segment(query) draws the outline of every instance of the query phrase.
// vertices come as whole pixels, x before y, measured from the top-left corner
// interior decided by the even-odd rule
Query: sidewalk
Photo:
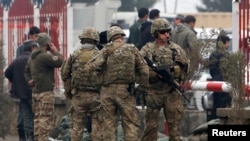
[[[0,141],[19,141],[18,136],[16,135],[7,135],[5,138],[5,139],[0,138]]]

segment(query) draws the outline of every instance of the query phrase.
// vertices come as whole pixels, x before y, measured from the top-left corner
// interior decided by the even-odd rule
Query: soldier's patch
[[[55,61],[56,61],[60,58],[58,56],[54,56],[51,58]]]

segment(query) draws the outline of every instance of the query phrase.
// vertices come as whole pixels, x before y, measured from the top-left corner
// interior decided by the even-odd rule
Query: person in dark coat
[[[211,53],[209,60],[209,71],[212,78],[212,81],[226,81],[223,79],[223,75],[221,71],[221,61],[222,59],[226,59],[229,55],[226,51],[228,48],[230,44],[230,38],[226,35],[222,34],[217,37],[217,39],[216,50]],[[225,92],[214,92],[213,95],[213,106],[211,112],[212,113],[208,115],[207,120],[209,121],[218,118],[216,113],[216,109],[219,108],[226,108],[231,106],[231,101],[232,99],[229,93]]]
[[[152,9],[149,13],[149,17],[150,21],[147,21],[141,24],[140,31],[140,37],[139,42],[137,46],[138,49],[140,50],[146,43],[154,41],[155,39],[151,33],[151,29],[152,21],[154,21],[154,20],[159,18],[160,16],[160,11],[157,9]]]
[[[24,69],[26,65],[32,51],[34,49],[38,46],[37,45],[34,40],[28,40],[23,43],[23,49],[22,54],[18,57],[9,65],[5,71],[5,75],[11,84],[11,88],[10,93],[12,98],[19,99],[19,108],[17,125],[19,137],[19,141],[32,141],[33,139],[33,115],[34,117],[32,110],[32,91],[28,83],[25,79],[24,74]]]
[[[31,39],[35,41],[37,40],[37,34],[41,33],[40,32],[40,29],[38,27],[34,26],[33,26],[29,29],[28,38],[29,39]],[[16,57],[17,57],[21,55],[23,50],[23,44],[22,44],[17,48],[16,53]]]
[[[108,43],[107,38],[107,30],[105,30],[99,33],[99,35],[100,41],[98,45],[97,43],[97,47],[100,51],[103,47],[103,46],[107,44]],[[117,26],[122,27],[120,25],[115,23],[111,23],[110,27],[115,26]]]
[[[131,43],[135,45],[136,46],[138,46],[140,41],[140,28],[143,23],[147,22],[149,14],[149,12],[148,8],[145,8],[143,7],[139,9],[138,12],[138,18],[139,18],[138,20],[134,22],[134,24],[130,26],[129,30],[129,34],[130,33],[128,38],[126,42],[129,43]]]

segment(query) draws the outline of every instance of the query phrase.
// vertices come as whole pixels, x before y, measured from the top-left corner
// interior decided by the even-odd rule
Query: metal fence
[[[3,35],[3,13],[7,13],[7,20],[6,24],[8,24],[7,28],[8,34],[7,41],[3,41],[8,43],[7,50],[8,53],[7,58],[7,63],[10,64],[16,56],[16,49],[24,40],[28,39],[28,32],[30,27],[36,24],[33,23],[40,23],[37,25],[41,30],[41,32],[47,32],[51,37],[52,41],[58,48],[65,58],[67,57],[67,2],[64,0],[46,0],[42,1],[20,0],[15,0],[8,3],[0,4],[3,6],[0,10],[0,35]],[[60,80],[59,69],[56,69],[55,73],[55,77],[56,83],[55,88],[59,88]],[[38,18],[34,17],[38,12]],[[35,12],[36,9],[36,14]]]
[[[250,23],[250,15],[249,11],[250,7],[250,1],[248,0],[241,0],[239,4],[239,32],[238,30],[239,36],[239,49],[243,51],[246,56],[247,63],[248,65],[246,67],[246,83],[249,84],[250,82],[249,78],[250,76],[249,71],[250,67],[249,69],[250,49],[250,37],[249,33]],[[247,93],[248,100],[250,96],[249,90]]]

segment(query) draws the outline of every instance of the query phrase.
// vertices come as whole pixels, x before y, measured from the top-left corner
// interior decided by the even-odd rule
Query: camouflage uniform
[[[101,68],[104,73],[104,80],[103,85],[101,89],[101,97],[102,111],[100,114],[103,122],[102,126],[106,129],[103,133],[104,135],[104,141],[116,141],[116,131],[118,124],[118,119],[122,119],[121,120],[123,126],[125,141],[135,141],[139,138],[137,136],[139,129],[140,125],[139,112],[135,105],[135,99],[134,95],[129,92],[129,83],[132,87],[135,83],[135,72],[141,75],[138,78],[137,83],[139,83],[142,90],[148,88],[148,76],[149,71],[148,67],[146,63],[143,59],[138,50],[133,44],[125,44],[123,35],[125,36],[124,32],[118,26],[113,26],[108,29],[107,33],[107,37],[109,42],[102,50],[102,55],[95,60],[88,64],[88,68],[87,70],[91,71],[92,69]]]
[[[26,65],[24,74],[26,79],[29,83],[31,85],[30,81],[33,81],[32,86],[32,109],[34,113],[34,141],[48,141],[49,133],[53,127],[54,121],[54,96],[53,92],[54,86],[54,68],[58,68],[62,65],[63,61],[62,55],[58,52],[47,53],[48,49],[47,45],[50,43],[50,37],[45,33],[39,33],[37,41],[39,45],[38,49],[32,52],[31,57]]]
[[[147,92],[146,99],[147,103],[146,116],[145,114],[146,123],[143,135],[141,138],[142,141],[157,141],[158,123],[158,119],[161,109],[163,108],[165,118],[169,125],[170,141],[180,141],[180,132],[179,128],[182,117],[183,111],[184,109],[182,101],[182,96],[174,90],[175,91],[170,91],[171,87],[166,83],[160,80],[156,73],[150,69],[149,84],[149,88]],[[189,62],[184,50],[181,47],[174,43],[166,40],[162,40],[164,45],[158,45],[159,38],[160,34],[165,34],[170,32],[171,28],[170,24],[167,20],[163,19],[156,19],[152,24],[151,33],[157,38],[155,42],[149,42],[142,48],[140,52],[142,56],[146,56],[155,63],[158,67],[166,65],[171,66],[172,74],[177,81],[180,82],[185,78],[185,72],[182,66],[186,66]],[[160,33],[161,31],[165,31],[164,33]]]
[[[71,114],[71,141],[81,141],[83,135],[84,129],[86,126],[86,120],[87,116],[91,116],[93,121],[91,122],[93,123],[92,127],[92,131],[93,137],[91,135],[92,141],[98,141],[101,139],[96,135],[100,134],[95,124],[99,124],[95,120],[95,112],[99,109],[100,105],[100,94],[99,96],[100,85],[102,81],[102,74],[97,71],[90,72],[82,71],[86,63],[94,57],[101,53],[96,46],[99,41],[99,33],[95,28],[91,27],[86,27],[83,32],[79,37],[81,39],[82,47],[74,52],[66,61],[63,66],[61,70],[61,75],[64,82],[65,92],[67,98],[71,99],[71,107],[72,105]]]

